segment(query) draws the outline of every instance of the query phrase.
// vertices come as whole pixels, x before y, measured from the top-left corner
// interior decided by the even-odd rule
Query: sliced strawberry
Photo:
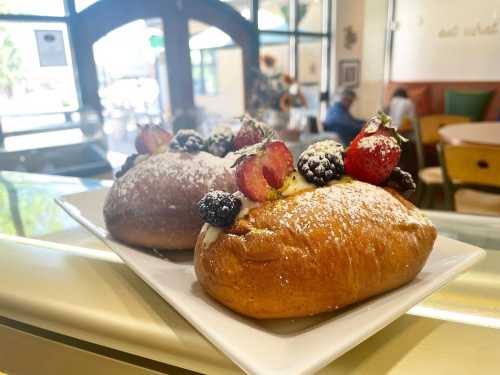
[[[279,141],[273,141],[258,147],[255,153],[245,156],[238,162],[236,170],[236,180],[240,191],[247,197],[252,200],[260,202],[271,199],[277,194],[277,190],[283,186],[285,178],[293,172],[293,156],[283,142]]]
[[[262,142],[267,139],[275,139],[276,135],[274,131],[264,123],[260,122],[249,116],[245,115],[242,120],[242,124],[240,129],[235,137],[233,142],[236,150]]]
[[[262,166],[258,155],[252,155],[239,163],[236,172],[236,179],[239,190],[248,198],[254,201],[262,202],[268,199],[272,193],[272,188],[267,182],[262,172]]]
[[[152,154],[158,151],[163,146],[168,145],[173,137],[173,135],[164,129],[159,126],[155,125],[147,125],[140,128],[139,134],[137,136],[135,142],[135,146],[138,153],[143,154]]]
[[[294,169],[293,156],[286,146],[282,141],[274,141],[266,144],[264,147],[264,152],[261,158],[261,161],[263,170],[263,174],[268,183],[274,188],[278,189],[282,187],[285,179]]]

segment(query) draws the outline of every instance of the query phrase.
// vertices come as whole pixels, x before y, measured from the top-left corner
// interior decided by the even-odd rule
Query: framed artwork
[[[351,59],[353,60],[339,60],[338,79],[338,86],[351,88],[355,88],[359,87],[360,79],[360,60]]]

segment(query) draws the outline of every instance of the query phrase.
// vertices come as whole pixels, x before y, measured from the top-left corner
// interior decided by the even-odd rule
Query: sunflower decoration
[[[301,92],[299,84],[296,81],[290,74],[280,72],[277,66],[277,61],[275,57],[269,54],[265,54],[260,57],[260,70],[256,71],[256,79],[253,86],[250,101],[251,112],[254,116],[264,113],[269,110],[285,113],[289,112],[292,107],[307,107],[307,103],[304,96]]]

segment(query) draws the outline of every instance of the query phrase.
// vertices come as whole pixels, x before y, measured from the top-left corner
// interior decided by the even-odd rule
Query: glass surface
[[[107,34],[95,43],[93,48],[97,67],[99,82],[99,93],[104,109],[105,124],[104,128],[106,132],[120,138],[128,131],[136,130],[136,123],[152,122],[156,123],[160,122],[164,114],[169,112],[169,96],[163,26],[160,18],[134,21],[118,28]]]
[[[0,60],[0,115],[21,115],[56,112],[64,112],[78,109],[78,103],[72,59],[69,46],[68,34],[66,24],[62,23],[16,22],[0,22],[0,52],[2,56]],[[37,32],[48,32],[60,39],[62,43],[48,39],[49,33],[42,39],[50,42],[41,42],[37,37]]]
[[[241,48],[235,44],[231,37],[216,27],[190,19],[189,23],[190,41],[193,86],[195,97],[195,103],[201,113],[202,121],[202,131],[211,124],[216,122],[216,118],[226,119],[242,115],[244,111],[243,68]]]
[[[433,221],[440,234],[461,241],[487,249],[500,250],[500,217],[494,217],[474,215],[459,214],[450,212],[425,210],[425,214]]]
[[[64,16],[65,14],[64,0],[2,0],[0,3],[0,14],[17,14],[30,15],[53,16]]]
[[[258,24],[260,30],[287,31],[290,29],[289,24],[289,8],[290,2],[287,0],[259,0]]]
[[[298,27],[299,31],[316,32],[322,32],[322,20],[323,0],[299,0]]]
[[[94,180],[87,180],[75,178],[29,174],[1,171],[0,176],[0,233],[31,237],[38,237],[72,228],[79,228],[78,224],[55,204],[54,198],[63,195],[89,190],[94,190],[104,186],[101,182]]]
[[[100,0],[75,0],[75,7],[77,12],[79,12],[92,5],[99,1]]]

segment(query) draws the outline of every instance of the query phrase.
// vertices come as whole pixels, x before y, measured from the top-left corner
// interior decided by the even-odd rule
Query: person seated
[[[389,109],[389,114],[392,119],[393,125],[398,129],[403,132],[412,129],[412,124],[416,123],[416,112],[415,105],[412,100],[408,96],[407,91],[403,88],[397,88],[394,93],[390,102]]]
[[[335,132],[343,144],[348,146],[362,128],[365,121],[352,116],[350,112],[350,107],[356,98],[356,94],[352,89],[346,88],[341,91],[338,99],[333,106],[328,109],[324,123],[324,129],[327,131]]]

